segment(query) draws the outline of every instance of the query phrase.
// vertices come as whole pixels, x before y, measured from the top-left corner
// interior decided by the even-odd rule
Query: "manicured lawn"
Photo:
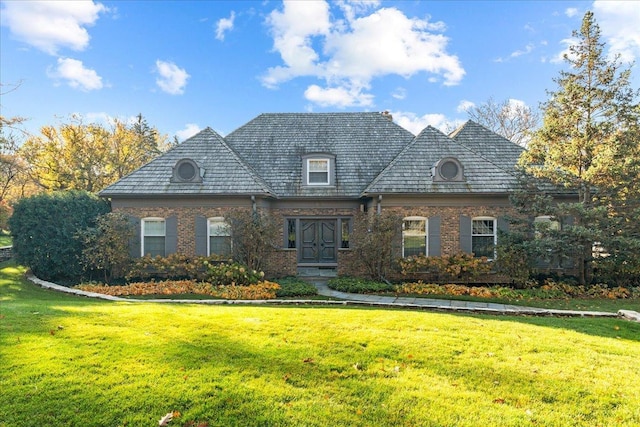
[[[3,231],[0,231],[0,247],[13,245],[12,244],[12,238],[10,235]]]
[[[0,426],[154,426],[167,412],[180,412],[168,426],[594,426],[631,426],[640,425],[640,324],[615,319],[494,317],[391,310],[313,307],[213,306],[95,301],[39,289],[21,279],[21,270],[12,265],[0,265]]]

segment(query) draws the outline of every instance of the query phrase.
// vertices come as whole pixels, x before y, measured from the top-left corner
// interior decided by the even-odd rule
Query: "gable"
[[[101,191],[100,195],[104,197],[121,196],[170,195],[234,195],[239,194],[262,195],[271,195],[271,191],[264,181],[229,147],[221,136],[211,129],[207,128],[145,165]],[[185,160],[196,167],[200,175],[189,182],[175,178],[174,168]]]
[[[490,142],[478,137],[489,148],[487,154],[481,152],[481,145],[467,145],[450,138],[432,127],[428,127],[415,138],[365,190],[364,195],[391,193],[406,194],[424,194],[487,193],[492,194],[510,192],[518,186],[514,168],[518,158],[511,153],[504,156],[495,154],[500,148],[493,147]],[[464,174],[450,181],[438,179],[432,175],[433,169],[443,160],[448,159],[464,168]]]

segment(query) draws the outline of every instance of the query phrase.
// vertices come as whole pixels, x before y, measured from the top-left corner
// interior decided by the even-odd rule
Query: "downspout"
[[[378,196],[377,209],[377,214],[380,215],[382,210],[382,205],[381,207],[382,199],[382,195],[380,195]]]
[[[254,216],[257,212],[257,207],[255,195],[252,195],[251,198],[252,205],[252,209]]]

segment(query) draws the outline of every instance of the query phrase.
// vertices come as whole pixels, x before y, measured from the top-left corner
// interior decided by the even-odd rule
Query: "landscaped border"
[[[138,299],[117,297],[66,287],[50,282],[42,280],[29,273],[27,279],[40,287],[85,297],[101,299],[112,301],[134,303],[168,303],[222,305],[299,305],[342,306],[357,306],[387,308],[401,308],[422,310],[456,312],[478,314],[541,316],[620,318],[640,322],[640,313],[627,310],[620,310],[616,313],[593,311],[587,311],[548,309],[489,303],[485,303],[418,298],[410,298],[367,295],[360,300],[353,299],[354,295],[336,291],[329,291],[328,295],[342,300],[311,300],[307,299],[295,300],[235,300],[213,299],[194,300],[190,299]]]

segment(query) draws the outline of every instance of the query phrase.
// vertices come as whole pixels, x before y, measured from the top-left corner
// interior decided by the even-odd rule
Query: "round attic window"
[[[196,162],[190,159],[180,159],[176,164],[173,169],[173,173],[171,178],[171,182],[185,183],[202,182],[202,171]]]
[[[182,162],[178,167],[177,174],[178,172],[178,177],[182,180],[186,181],[190,181],[194,179],[196,175],[196,169],[192,163],[188,162]]]
[[[449,160],[440,165],[440,173],[443,178],[447,180],[453,180],[458,176],[459,170],[457,163],[451,160]]]

